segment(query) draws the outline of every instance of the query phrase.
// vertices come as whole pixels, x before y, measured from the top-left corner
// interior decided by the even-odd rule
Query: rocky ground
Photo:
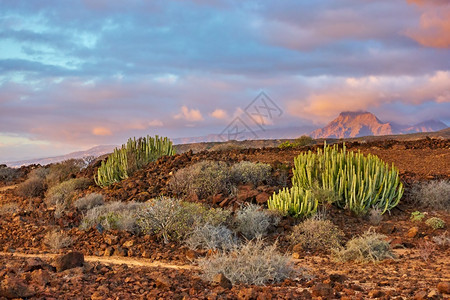
[[[433,230],[424,224],[410,221],[410,213],[419,209],[410,202],[407,192],[399,206],[386,215],[380,225],[373,226],[367,218],[357,217],[345,211],[330,208],[329,215],[335,225],[344,231],[347,239],[362,233],[370,228],[385,235],[397,254],[397,258],[376,264],[337,263],[331,259],[328,253],[310,253],[289,244],[286,237],[296,221],[285,217],[269,240],[279,240],[279,251],[292,255],[298,268],[306,275],[276,284],[261,287],[240,285],[230,286],[226,279],[217,278],[217,282],[211,283],[203,280],[195,262],[196,258],[208,255],[208,251],[193,251],[178,243],[163,244],[151,235],[138,236],[118,231],[100,232],[94,228],[86,231],[77,228],[82,216],[77,212],[72,212],[60,219],[55,219],[53,209],[46,206],[40,197],[27,199],[16,196],[13,188],[3,187],[0,191],[0,204],[16,202],[18,209],[16,213],[0,215],[0,298],[73,299],[138,299],[142,298],[191,299],[363,299],[371,298],[390,299],[446,299],[450,297],[450,251],[448,246],[439,246],[431,242],[432,238],[445,233],[448,228]],[[288,181],[294,157],[300,153],[321,146],[313,146],[297,149],[264,148],[260,149],[239,149],[196,153],[188,152],[172,157],[164,157],[137,172],[133,177],[104,189],[92,185],[83,195],[94,191],[104,194],[108,200],[143,201],[161,195],[170,195],[167,182],[177,170],[205,159],[233,162],[244,160],[270,163],[274,168],[273,183],[263,186],[240,186],[234,197],[219,195],[205,199],[189,199],[223,207],[236,207],[245,202],[265,203],[270,194]],[[417,181],[450,178],[450,140],[425,139],[418,141],[379,141],[368,143],[347,143],[347,148],[377,155],[388,163],[394,163],[399,169],[401,178],[407,188]],[[43,245],[44,235],[53,228],[63,229],[75,241],[72,247],[55,254]],[[450,225],[450,216],[447,212],[422,209],[432,216],[438,216]],[[76,176],[92,177],[98,164],[89,167]],[[79,254],[68,254],[71,250]]]

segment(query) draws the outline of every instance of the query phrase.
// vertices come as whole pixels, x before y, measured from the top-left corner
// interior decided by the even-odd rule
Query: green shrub
[[[223,225],[212,225],[208,223],[198,226],[196,226],[192,232],[190,232],[185,241],[186,245],[191,249],[200,249],[227,250],[232,248],[238,244],[238,239],[234,236],[232,231]]]
[[[278,252],[275,245],[265,247],[262,240],[253,240],[241,246],[235,246],[230,252],[220,251],[212,256],[200,259],[199,265],[203,272],[203,277],[207,280],[212,281],[215,276],[221,273],[234,284],[240,283],[242,284],[263,285],[270,282],[280,282],[297,274],[291,259],[287,255],[283,255]]]
[[[254,204],[250,204],[240,208],[236,213],[235,218],[235,227],[236,231],[241,233],[245,238],[249,239],[260,238],[267,234],[268,230],[272,227],[277,226],[280,220],[279,216],[266,210],[259,206]]]
[[[431,181],[413,185],[411,192],[411,197],[414,202],[419,205],[425,207],[437,210],[442,210],[450,212],[450,180],[442,180],[440,181]]]
[[[207,198],[209,196],[221,193],[226,193],[227,195],[230,191],[231,180],[230,175],[230,170],[226,163],[214,161],[203,161],[177,171],[169,183],[171,189],[175,194],[188,196],[195,194],[201,199]]]
[[[383,213],[390,210],[398,204],[403,193],[403,187],[398,175],[398,171],[395,167],[391,167],[376,156],[370,154],[365,156],[359,152],[350,152],[346,150],[344,145],[343,149],[338,149],[337,145],[330,147],[325,145],[323,150],[318,148],[317,153],[310,152],[302,154],[295,158],[293,172],[292,185],[301,189],[312,190],[316,185],[325,190],[333,191],[339,196],[339,200],[335,203],[340,207],[349,209],[358,214],[365,213],[371,208],[379,207]]]
[[[242,161],[233,165],[231,168],[231,177],[233,181],[237,184],[244,183],[244,184],[251,183],[256,186],[268,181],[271,176],[271,167],[269,164],[259,163],[255,163],[247,161]]]
[[[445,222],[441,219],[437,217],[431,217],[425,221],[425,225],[426,224],[435,230],[438,229],[444,228],[445,226]]]
[[[418,222],[422,221],[422,220],[425,216],[425,214],[419,211],[414,211],[416,212],[412,212],[411,215],[410,219],[413,221],[417,221]]]
[[[278,148],[283,149],[291,148],[295,147],[295,144],[288,141],[287,141],[280,143],[278,146]]]
[[[19,169],[7,167],[4,165],[0,165],[0,181],[2,181],[6,183],[9,183],[20,177],[21,173]]]
[[[295,217],[305,217],[314,214],[317,210],[318,204],[318,200],[314,198],[312,193],[310,190],[306,190],[295,186],[289,189],[285,188],[277,193],[275,193],[269,198],[268,203],[268,208],[279,212],[283,214],[289,214]]]
[[[88,210],[93,208],[94,207],[99,206],[104,204],[104,199],[103,195],[96,193],[93,193],[89,194],[84,197],[80,198],[74,202],[74,206],[78,209],[82,211]]]
[[[344,237],[344,233],[336,226],[329,220],[321,220],[313,218],[310,218],[295,226],[294,227],[290,239],[293,244],[300,244],[303,249],[312,250],[329,250],[340,246],[341,242]]]
[[[310,145],[314,143],[314,139],[309,136],[304,135],[294,140],[292,143],[288,141],[286,141],[282,143],[278,146],[281,149],[288,148],[292,148],[297,147],[306,146]]]
[[[347,242],[345,248],[341,248],[333,249],[334,258],[340,261],[372,262],[377,262],[389,258],[395,258],[395,256],[391,249],[390,244],[385,240],[386,236],[376,233],[368,231],[361,236],[354,238]]]
[[[128,202],[129,203],[117,201],[116,202],[112,202],[102,205],[93,207],[87,211],[81,223],[80,228],[86,230],[98,225],[99,225],[106,230],[121,230],[136,233],[138,230],[138,215],[148,204],[144,203]]]
[[[105,187],[126,178],[137,170],[148,164],[150,162],[154,161],[163,156],[168,155],[174,155],[175,151],[170,140],[166,137],[162,138],[157,136],[153,137],[147,136],[146,138],[132,139],[130,138],[126,144],[122,145],[121,149],[116,148],[113,153],[108,156],[107,160],[102,162],[94,179],[98,186]]]

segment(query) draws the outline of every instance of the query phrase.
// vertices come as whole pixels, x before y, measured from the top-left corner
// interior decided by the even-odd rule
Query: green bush
[[[244,184],[251,183],[256,186],[268,181],[271,177],[271,167],[269,164],[259,163],[255,163],[247,161],[242,161],[233,165],[231,168],[231,177],[233,181],[237,184],[244,183]]]
[[[291,148],[297,147],[306,146],[310,145],[314,143],[314,139],[309,136],[304,135],[294,140],[292,143],[288,141],[286,141],[282,143],[278,146],[280,149]]]
[[[389,258],[395,258],[395,256],[391,249],[390,244],[386,240],[386,236],[376,233],[368,231],[361,236],[354,238],[347,242],[345,248],[341,248],[333,249],[333,254],[335,258],[339,261],[373,262],[377,262]]]
[[[422,221],[422,220],[425,216],[425,214],[419,211],[414,211],[416,212],[412,212],[411,215],[410,219],[413,221],[418,222]]]
[[[431,217],[425,221],[425,225],[426,224],[435,230],[438,229],[444,228],[445,226],[445,222],[441,219],[437,217]]]
[[[207,198],[209,196],[221,193],[229,194],[231,184],[230,169],[226,163],[218,161],[202,161],[195,164],[177,171],[169,183],[171,189],[175,194],[180,195],[189,196],[195,194],[201,199]]]
[[[157,136],[153,137],[147,136],[146,138],[132,139],[130,138],[126,144],[122,145],[121,149],[116,148],[113,153],[108,156],[107,160],[102,162],[94,179],[98,186],[104,187],[120,181],[126,178],[137,170],[148,164],[150,162],[154,161],[163,156],[168,155],[174,155],[175,151],[170,140],[166,137],[162,138]]]
[[[349,209],[358,214],[365,213],[371,208],[377,208],[381,209],[382,213],[388,211],[397,205],[403,193],[403,187],[398,175],[398,171],[395,167],[391,167],[376,156],[370,154],[365,156],[359,152],[350,152],[346,151],[345,144],[342,149],[338,149],[337,145],[330,147],[325,145],[323,150],[318,148],[317,153],[310,152],[299,155],[294,161],[292,185],[301,189],[309,190],[313,189],[316,185],[325,190],[333,191],[338,195],[339,199],[336,203],[338,207]]]
[[[344,233],[336,226],[329,220],[323,220],[312,218],[310,218],[295,226],[294,227],[290,239],[293,244],[300,244],[303,249],[312,250],[329,250],[340,246],[341,242],[344,237]]]
[[[70,179],[76,176],[74,175],[78,173],[82,169],[84,165],[84,161],[80,159],[70,159],[59,163],[53,164],[45,171],[43,170],[38,171],[43,173],[48,172],[46,176],[46,183],[48,187],[52,187]]]
[[[291,215],[295,217],[305,217],[313,214],[317,211],[318,205],[318,200],[314,198],[312,193],[310,190],[306,190],[295,186],[289,189],[285,188],[277,193],[275,193],[269,198],[268,203],[268,207],[270,210],[274,210],[286,215],[287,214]]]
[[[241,246],[234,246],[231,251],[220,251],[213,255],[199,260],[199,265],[203,272],[203,277],[207,280],[212,281],[216,275],[221,273],[234,284],[242,284],[263,285],[270,282],[279,282],[298,274],[297,273],[289,256],[280,254],[277,250],[275,245],[265,247],[262,240],[253,240]]]
[[[48,207],[56,206],[55,215],[56,217],[60,217],[72,204],[73,197],[74,197],[77,191],[85,189],[93,182],[87,178],[75,178],[63,182],[57,185],[52,187],[47,191],[46,195],[45,202]]]

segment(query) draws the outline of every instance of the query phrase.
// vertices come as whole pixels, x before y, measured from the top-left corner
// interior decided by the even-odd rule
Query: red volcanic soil
[[[347,150],[376,154],[385,161],[398,167],[407,192],[398,206],[385,216],[379,226],[371,225],[368,219],[331,207],[328,213],[330,220],[344,232],[346,240],[369,229],[385,234],[398,258],[383,261],[377,264],[348,262],[340,263],[333,261],[328,253],[321,251],[312,253],[294,248],[287,238],[297,221],[285,216],[274,233],[267,237],[268,242],[278,241],[279,251],[293,256],[297,268],[305,268],[310,276],[295,278],[267,286],[235,285],[230,288],[203,280],[194,258],[211,254],[206,250],[194,251],[177,242],[165,244],[152,235],[138,235],[117,231],[99,232],[96,228],[85,231],[77,229],[82,215],[74,209],[61,219],[55,219],[53,208],[47,208],[42,198],[24,198],[14,195],[15,186],[0,188],[0,204],[17,203],[17,212],[0,214],[0,300],[8,297],[42,299],[270,299],[449,299],[450,279],[449,244],[440,246],[432,242],[432,237],[444,234],[450,223],[450,214],[445,211],[434,211],[414,206],[409,199],[409,189],[415,182],[450,178],[450,140],[425,139],[417,141],[380,141],[368,143],[346,143]],[[292,149],[265,148],[261,149],[239,149],[196,153],[188,152],[171,157],[164,157],[135,173],[133,177],[103,189],[92,185],[80,194],[95,192],[103,193],[108,201],[144,201],[160,195],[172,195],[167,183],[175,171],[203,160],[219,160],[232,163],[244,160],[269,163],[274,167],[272,183],[260,187],[240,186],[236,197],[219,195],[205,199],[189,199],[206,203],[213,206],[236,207],[245,202],[257,202],[258,195],[271,193],[289,182],[289,174],[283,178],[282,170],[289,170],[298,154],[321,145]],[[55,228],[63,230],[75,241],[72,246],[55,253],[42,244],[45,234]],[[423,223],[410,221],[411,211],[428,211],[428,216],[436,216],[446,221],[446,228],[433,230]],[[58,263],[54,256],[66,254],[70,251],[83,253],[85,262],[64,271],[57,272]],[[98,165],[89,167],[75,176],[92,177]]]

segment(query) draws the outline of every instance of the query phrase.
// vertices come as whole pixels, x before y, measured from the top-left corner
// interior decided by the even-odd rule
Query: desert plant
[[[295,186],[289,189],[285,188],[277,193],[274,193],[269,199],[267,204],[269,209],[273,210],[278,211],[283,214],[289,214],[296,217],[305,217],[314,214],[317,210],[318,204],[318,200],[314,198],[312,193],[310,190],[306,190]]]
[[[341,261],[373,262],[377,262],[389,258],[395,258],[395,256],[391,249],[390,244],[386,240],[386,236],[370,231],[366,231],[363,235],[353,238],[347,242],[345,248],[341,247],[333,249],[333,255],[336,260]]]
[[[412,186],[411,193],[411,199],[417,204],[432,209],[450,211],[450,180],[442,180],[440,181],[432,181],[421,183],[416,184]]]
[[[237,184],[242,183],[246,184],[247,183],[251,183],[256,186],[261,184],[264,182],[269,180],[271,175],[271,167],[269,164],[249,162],[250,161],[242,161],[233,165],[231,168],[231,177],[233,181]]]
[[[84,164],[83,160],[79,159],[70,159],[59,163],[53,164],[45,171],[49,173],[46,176],[46,183],[48,187],[52,187],[70,179],[76,174],[83,168]]]
[[[390,210],[398,204],[403,193],[403,186],[399,178],[397,169],[393,166],[391,167],[376,156],[370,154],[366,156],[359,152],[346,151],[345,144],[342,149],[338,149],[337,145],[330,147],[325,144],[324,149],[318,149],[316,154],[311,151],[300,155],[294,159],[294,165],[292,183],[293,187],[297,187],[301,189],[310,190],[316,185],[325,190],[333,191],[340,197],[336,203],[338,207],[349,209],[358,214],[365,213],[371,208],[377,207],[381,209],[383,213]]]
[[[436,236],[435,236],[432,238],[433,242],[434,242],[439,246],[445,247],[450,246],[450,237],[447,232],[446,230],[445,232],[440,235]]]
[[[293,231],[290,237],[292,244],[300,244],[303,249],[312,250],[327,250],[341,246],[341,242],[344,237],[344,233],[336,226],[329,220],[322,220],[314,218],[310,218],[297,225],[293,227]]]
[[[120,149],[116,148],[113,153],[109,155],[106,161],[102,161],[101,165],[98,169],[97,175],[94,179],[98,186],[105,187],[126,178],[134,172],[150,162],[154,161],[163,156],[168,155],[174,155],[175,151],[170,140],[166,137],[161,137],[157,136],[153,137],[148,136],[146,137],[137,139],[133,138],[128,140],[127,144],[122,145]]]
[[[445,222],[441,219],[437,217],[431,217],[425,221],[425,224],[429,226],[435,230],[438,229],[444,228],[445,226]]]
[[[305,146],[310,145],[314,143],[314,139],[309,136],[304,135],[296,139],[292,142],[288,141],[286,141],[282,143],[277,147],[281,148],[279,149],[290,148]]]
[[[72,206],[72,202],[75,195],[77,191],[87,188],[91,184],[91,180],[87,178],[75,178],[63,182],[49,189],[46,194],[45,202],[48,207],[55,206],[55,217],[59,218]]]
[[[56,250],[68,247],[72,245],[73,241],[66,233],[56,230],[52,230],[54,231],[50,231],[44,236],[43,243],[51,249]]]
[[[290,256],[280,254],[277,250],[276,244],[269,246],[265,246],[262,240],[257,239],[249,242],[241,246],[234,246],[231,251],[220,251],[209,257],[203,258],[198,261],[199,265],[203,272],[203,277],[207,280],[212,281],[215,275],[221,273],[234,284],[239,283],[246,284],[263,285],[270,282],[279,282],[297,274]]]
[[[283,149],[291,148],[295,147],[295,144],[290,142],[291,141],[285,141],[281,143],[278,146],[278,148]]]
[[[74,202],[74,206],[79,210],[83,211],[91,209],[94,207],[99,206],[104,204],[104,199],[103,195],[96,193],[90,193],[84,197],[80,198]]]
[[[422,220],[425,216],[425,214],[419,211],[415,211],[411,213],[410,219],[415,222],[419,222],[422,221]]]
[[[9,183],[13,181],[19,177],[20,176],[20,172],[19,169],[18,169],[7,167],[4,165],[0,165],[0,182],[2,181],[6,183]]]
[[[230,169],[226,163],[218,161],[202,161],[195,164],[177,171],[169,183],[171,190],[178,195],[190,195],[195,194],[200,198],[205,198],[211,195],[222,193],[230,193]]]
[[[136,233],[138,229],[138,224],[137,226],[139,212],[145,208],[148,205],[144,203],[128,202],[123,202],[118,201],[105,204],[104,205],[96,206],[87,211],[80,225],[80,229],[86,230],[98,225],[105,230],[122,230]]]
[[[212,225],[206,222],[206,224],[195,227],[193,231],[189,233],[185,241],[186,245],[191,249],[208,249],[219,250],[217,249],[225,250],[230,249],[235,246],[238,242],[237,238],[234,236],[232,231],[223,225]]]
[[[383,216],[380,209],[378,208],[374,208],[370,210],[369,215],[369,220],[370,224],[377,226],[378,225],[382,222],[383,218]]]
[[[267,234],[268,230],[272,227],[277,226],[280,220],[279,216],[266,210],[259,206],[254,204],[249,204],[237,210],[235,217],[235,227],[236,231],[241,233],[245,238],[249,239],[260,238]]]
[[[13,202],[8,202],[10,203],[0,204],[0,216],[11,215],[19,211],[19,206],[17,203]]]
[[[37,177],[31,177],[26,180],[18,185],[15,191],[15,192],[18,196],[27,197],[39,197],[43,195],[46,189],[45,180],[41,178]]]
[[[427,240],[421,240],[417,246],[417,249],[420,257],[426,262],[431,256],[436,249],[436,245],[433,243]]]

